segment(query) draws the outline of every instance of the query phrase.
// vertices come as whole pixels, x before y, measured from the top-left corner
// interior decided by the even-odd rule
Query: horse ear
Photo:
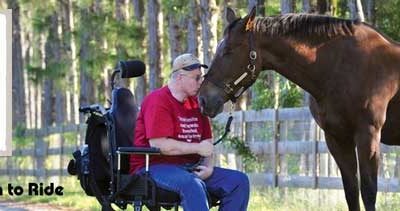
[[[229,7],[227,7],[226,10],[226,20],[227,20],[229,24],[231,23],[238,18],[233,10]]]
[[[245,30],[248,31],[252,31],[254,27],[254,21],[256,13],[256,8],[254,5],[250,12],[245,18],[244,16],[244,19],[246,22]]]

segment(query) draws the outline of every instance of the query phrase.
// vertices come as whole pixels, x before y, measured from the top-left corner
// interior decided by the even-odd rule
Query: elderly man
[[[246,175],[238,171],[214,167],[210,159],[213,151],[212,134],[209,119],[201,114],[196,96],[203,80],[201,68],[209,68],[191,54],[182,54],[174,60],[170,79],[168,85],[150,93],[143,101],[136,125],[134,145],[140,147],[158,147],[161,152],[161,156],[152,156],[150,164],[150,175],[160,188],[178,193],[181,198],[181,205],[185,211],[196,211],[209,210],[207,199],[207,191],[221,200],[220,210],[246,210],[249,197],[249,182]],[[144,156],[131,156],[131,173],[140,173],[144,171]],[[193,169],[186,167],[195,165],[204,156],[204,161]]]

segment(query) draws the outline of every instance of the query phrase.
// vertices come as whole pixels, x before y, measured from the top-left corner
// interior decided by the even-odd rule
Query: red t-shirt
[[[135,133],[134,146],[141,147],[149,147],[149,139],[165,137],[174,139],[180,141],[191,143],[197,143],[204,139],[208,139],[212,137],[210,123],[208,117],[201,115],[197,99],[196,97],[188,97],[183,103],[174,98],[169,90],[168,85],[152,92],[144,99],[137,119]],[[160,156],[150,156],[150,164],[161,163],[181,164],[190,163],[194,163],[198,161],[200,157],[198,154],[193,154],[189,155],[184,155],[168,156],[164,155]],[[130,172],[133,173],[145,165],[145,155],[131,155],[130,160]]]

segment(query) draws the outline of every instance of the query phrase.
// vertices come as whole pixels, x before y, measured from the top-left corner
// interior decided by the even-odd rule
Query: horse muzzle
[[[200,95],[198,100],[199,100],[200,107],[201,111],[202,114],[210,117],[213,118],[218,114],[222,112],[223,110],[223,103],[222,99],[217,99],[209,100],[208,101],[206,97]]]

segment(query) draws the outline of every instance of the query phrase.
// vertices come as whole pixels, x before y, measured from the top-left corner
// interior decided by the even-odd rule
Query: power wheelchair
[[[160,150],[156,148],[151,148],[136,147],[132,146],[132,141],[134,136],[136,117],[138,111],[133,95],[129,89],[120,87],[114,87],[115,77],[119,72],[122,78],[128,78],[139,76],[137,73],[132,73],[135,69],[129,68],[130,62],[119,62],[119,68],[111,75],[111,108],[105,108],[98,104],[80,107],[80,112],[88,115],[86,122],[87,126],[85,140],[85,144],[78,150],[73,153],[73,157],[68,166],[68,172],[72,175],[77,175],[81,185],[87,195],[96,197],[103,210],[114,210],[111,204],[114,204],[121,209],[126,209],[128,204],[132,205],[135,211],[141,211],[144,204],[151,211],[158,211],[162,208],[170,210],[172,208],[177,211],[180,203],[180,198],[178,194],[158,187],[149,175],[149,156],[160,154]],[[140,154],[145,156],[145,173],[140,175],[136,174],[133,175],[129,174],[129,154]],[[218,199],[208,194],[209,203],[210,207],[218,205]]]

